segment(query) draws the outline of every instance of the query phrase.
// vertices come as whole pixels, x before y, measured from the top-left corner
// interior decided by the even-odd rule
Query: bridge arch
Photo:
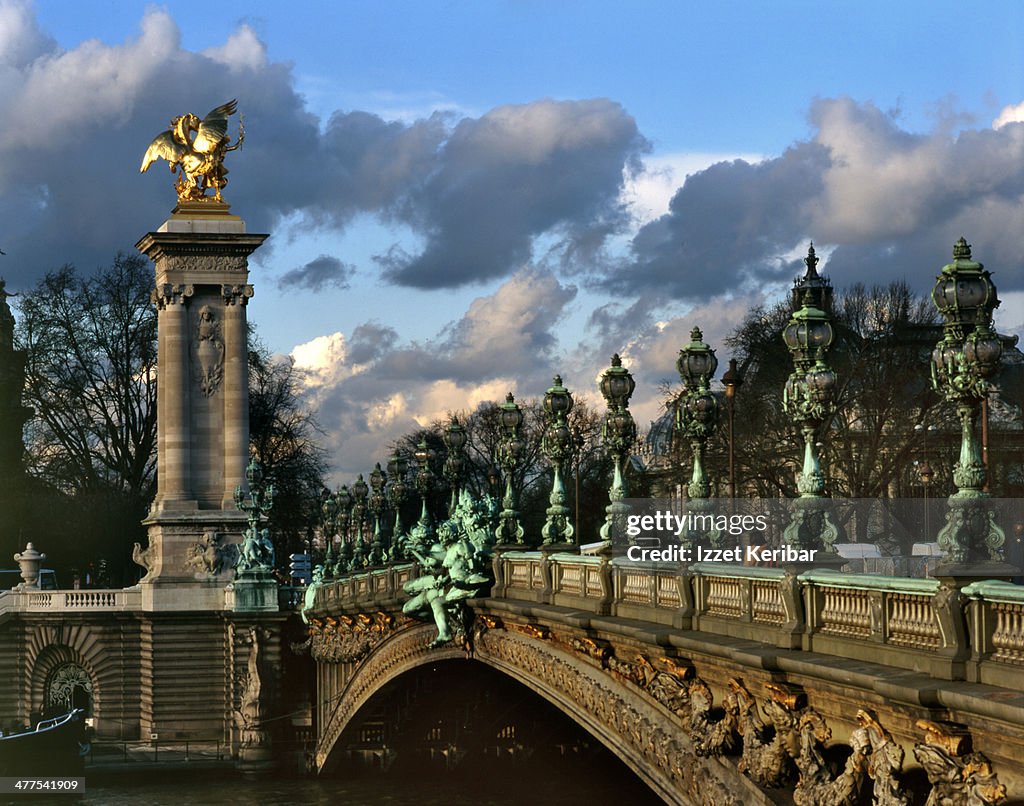
[[[732,804],[765,802],[763,794],[732,766],[714,759],[699,759],[677,718],[665,708],[620,682],[573,652],[526,630],[477,628],[471,653],[452,646],[432,649],[428,645],[437,632],[433,625],[415,625],[390,635],[350,669],[343,687],[335,695],[336,703],[321,727],[316,756],[316,767],[323,772],[333,766],[332,754],[343,732],[379,690],[403,674],[424,665],[463,658],[488,665],[526,686],[572,719],[623,761],[638,777],[667,802],[690,804]]]

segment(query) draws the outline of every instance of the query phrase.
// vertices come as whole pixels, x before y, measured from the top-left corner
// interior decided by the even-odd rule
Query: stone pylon
[[[157,493],[147,520],[149,545],[144,551],[138,545],[132,557],[148,571],[142,581],[144,610],[217,610],[223,608],[224,587],[230,576],[233,545],[239,542],[247,520],[234,503],[234,489],[245,484],[249,434],[246,302],[254,293],[248,282],[248,257],[269,236],[247,233],[244,220],[230,213],[228,205],[211,201],[181,202],[157,231],[146,234],[136,247],[155,263],[154,303],[158,306],[158,404]]]

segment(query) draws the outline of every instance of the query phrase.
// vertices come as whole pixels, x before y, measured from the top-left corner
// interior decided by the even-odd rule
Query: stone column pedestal
[[[246,303],[253,293],[248,281],[248,257],[268,236],[247,233],[243,219],[229,213],[229,205],[210,201],[181,203],[157,231],[146,234],[136,247],[155,263],[154,303],[158,306],[158,416],[157,493],[147,520],[149,547],[137,547],[132,557],[148,571],[142,581],[144,608],[151,610],[223,610],[224,593],[247,520],[232,501],[235,487],[245,485],[244,471],[248,460],[248,352],[246,340]]]

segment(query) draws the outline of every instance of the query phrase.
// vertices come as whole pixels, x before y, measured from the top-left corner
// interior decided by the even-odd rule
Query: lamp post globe
[[[515,472],[525,445],[521,437],[521,427],[524,420],[524,415],[521,408],[515,401],[513,394],[509,392],[499,411],[499,420],[503,435],[500,446],[500,460],[504,470],[505,482],[505,489],[497,532],[497,542],[501,545],[522,544],[524,540],[524,530],[519,520],[517,491],[515,483]]]
[[[600,383],[600,388],[608,407],[602,428],[602,442],[613,459],[613,478],[609,493],[610,502],[606,509],[606,518],[600,529],[600,536],[603,542],[601,552],[606,555],[611,552],[613,541],[625,534],[625,520],[631,509],[625,502],[628,492],[624,466],[636,439],[637,431],[634,419],[628,409],[628,403],[636,385],[632,376],[622,364],[620,354],[614,354],[609,368],[605,370]]]
[[[545,394],[543,404],[547,421],[542,441],[542,451],[551,463],[553,471],[552,483],[545,523],[542,528],[542,545],[548,547],[573,543],[575,528],[569,521],[570,510],[566,505],[566,495],[562,472],[563,464],[571,454],[573,448],[572,437],[567,418],[574,404],[571,394],[564,386],[560,375],[555,375],[552,385]]]
[[[987,488],[987,472],[975,430],[975,423],[990,390],[989,379],[999,367],[1003,343],[993,329],[993,311],[1000,303],[989,272],[972,257],[970,244],[962,236],[953,247],[953,260],[941,269],[932,291],[932,300],[943,319],[943,337],[932,352],[932,387],[955,407],[961,428],[961,444],[959,458],[954,467],[953,479],[958,491],[949,497],[947,518],[936,539],[946,554],[946,561],[936,572],[951,577],[972,573],[968,567],[989,566],[984,573],[1012,576],[1016,570],[1000,561],[1006,535],[996,521]]]

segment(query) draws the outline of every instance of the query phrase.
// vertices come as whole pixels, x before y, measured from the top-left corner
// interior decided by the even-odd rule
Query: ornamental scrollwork
[[[409,618],[378,612],[373,614],[343,615],[321,619],[310,618],[307,643],[294,648],[308,648],[314,660],[329,663],[352,663],[360,661],[387,638],[411,622]]]
[[[225,305],[228,306],[239,304],[243,306],[247,305],[248,300],[254,296],[254,287],[250,284],[240,284],[234,285],[222,284],[222,295]]]
[[[921,719],[915,724],[925,732],[925,740],[914,747],[914,755],[925,770],[932,789],[925,806],[988,806],[1002,803],[1007,797],[1006,787],[1000,783],[990,761],[983,753],[973,751],[971,738],[964,726],[953,723]]]
[[[194,286],[190,284],[182,284],[160,283],[151,291],[150,300],[161,311],[173,305],[183,305],[194,293]]]
[[[241,255],[201,254],[176,254],[164,256],[160,262],[160,268],[165,271],[172,272],[196,273],[213,272],[244,272],[248,270],[247,258]]]

